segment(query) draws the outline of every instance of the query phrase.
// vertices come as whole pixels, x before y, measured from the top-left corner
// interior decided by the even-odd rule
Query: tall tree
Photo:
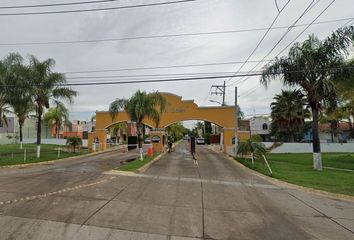
[[[59,138],[59,134],[61,126],[62,126],[68,122],[69,122],[69,112],[67,108],[60,102],[56,102],[56,107],[52,108],[49,108],[48,112],[45,113],[44,117],[44,121],[47,122],[49,127],[51,128],[55,125],[55,129],[56,137]]]
[[[2,60],[4,61],[0,61],[0,126],[7,126],[7,121],[6,114],[9,113],[10,113],[9,106],[9,95],[7,91],[7,86],[8,69],[6,61]]]
[[[304,125],[304,120],[307,114],[305,107],[305,100],[303,95],[300,90],[282,90],[281,94],[277,94],[273,99],[275,100],[271,104],[272,129],[275,128],[277,132],[274,134],[281,135],[287,135],[287,141],[291,142],[295,142],[295,134],[301,130]]]
[[[8,96],[8,103],[12,108],[14,113],[17,117],[19,125],[19,129],[20,147],[22,150],[23,134],[23,126],[26,119],[31,112],[35,110],[33,101],[32,100],[32,96],[30,90],[31,86],[27,80],[28,74],[28,69],[23,63],[23,59],[21,55],[16,53],[10,53],[4,61],[7,67],[7,73],[6,80],[7,86],[6,92]]]
[[[119,111],[125,110],[130,117],[132,121],[136,122],[138,138],[138,142],[140,154],[140,159],[143,160],[142,137],[141,139],[142,131],[143,121],[148,118],[155,122],[156,127],[158,127],[160,120],[160,114],[165,110],[166,101],[164,97],[158,92],[146,93],[145,91],[141,92],[139,89],[130,99],[117,99],[110,104],[109,109],[113,120],[115,116],[119,113]]]
[[[336,96],[336,92],[334,84],[332,80],[335,72],[343,66],[345,59],[350,53],[354,38],[354,26],[339,29],[322,41],[313,35],[310,35],[308,39],[301,43],[295,43],[290,49],[288,55],[283,57],[274,59],[271,63],[266,66],[261,77],[261,83],[267,86],[271,80],[280,79],[284,85],[292,87],[299,87],[301,91],[306,95],[307,102],[311,109],[313,120],[312,130],[313,136],[313,153],[314,169],[318,170],[322,170],[321,148],[320,144],[318,123],[320,114],[324,105],[334,100]]]
[[[176,122],[167,127],[167,130],[168,134],[172,139],[172,141],[177,141],[183,138],[183,137],[187,132],[186,128],[184,127],[182,122]]]
[[[32,86],[31,91],[35,102],[38,121],[37,122],[37,158],[41,157],[40,156],[41,134],[41,125],[43,112],[44,108],[49,108],[51,99],[57,101],[55,102],[60,102],[62,100],[71,102],[73,101],[73,97],[77,95],[77,92],[68,87],[65,86],[66,82],[65,76],[61,73],[53,72],[52,69],[56,62],[52,59],[48,59],[44,61],[39,61],[35,56],[29,56],[29,79]]]

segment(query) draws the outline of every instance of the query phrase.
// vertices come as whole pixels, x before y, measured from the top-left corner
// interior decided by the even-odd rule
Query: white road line
[[[46,193],[39,194],[34,196],[29,196],[21,198],[18,201],[17,199],[5,201],[6,202],[0,202],[0,205],[8,205],[14,203],[16,203],[22,201],[31,201],[37,199],[45,198],[48,196],[50,196],[55,195],[59,193],[63,193],[68,191],[72,191],[86,187],[93,186],[103,183],[108,182],[107,178],[99,181],[82,185],[80,185],[73,187],[67,187],[63,189],[57,191]],[[116,177],[113,176],[108,179],[111,180],[112,180],[116,178]]]

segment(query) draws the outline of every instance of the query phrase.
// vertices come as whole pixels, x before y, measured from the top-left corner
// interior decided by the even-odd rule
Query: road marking
[[[279,189],[281,188],[275,185],[265,184],[263,184],[250,182],[234,181],[213,180],[207,179],[191,178],[179,177],[175,177],[161,176],[144,174],[132,173],[126,174],[125,172],[119,171],[111,171],[104,173],[106,174],[122,176],[136,177],[139,178],[145,178],[157,180],[178,181],[188,182],[203,183],[207,183],[223,185],[236,186],[244,186],[261,188],[270,189]]]
[[[112,180],[116,178],[116,177],[113,176],[108,179],[104,179],[100,181],[95,182],[82,185],[80,185],[73,187],[67,187],[63,189],[60,189],[60,190],[47,193],[44,193],[32,196],[23,197],[19,199],[15,199],[6,201],[4,202],[0,201],[0,205],[7,205],[23,201],[31,201],[37,199],[45,198],[48,196],[57,195],[55,194],[63,193],[69,191],[73,191],[82,188],[92,186],[106,182],[108,182],[108,180]]]

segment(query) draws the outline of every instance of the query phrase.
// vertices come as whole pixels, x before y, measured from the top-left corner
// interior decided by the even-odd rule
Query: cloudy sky
[[[56,62],[55,71],[66,73],[68,82],[111,81],[127,80],[130,75],[144,75],[142,79],[159,78],[163,76],[145,76],[164,74],[170,78],[175,76],[165,74],[199,74],[211,73],[221,75],[238,71],[242,63],[150,69],[129,71],[96,72],[86,73],[87,71],[116,70],[131,68],[141,68],[221,63],[262,60],[289,29],[285,28],[271,29],[252,56],[250,55],[262,38],[266,31],[278,14],[278,10],[274,0],[200,0],[189,2],[157,6],[104,11],[60,14],[13,16],[5,16],[1,14],[11,13],[85,9],[112,7],[172,1],[173,0],[122,0],[105,3],[54,7],[11,9],[1,8],[5,6],[26,5],[61,2],[65,1],[25,0],[2,0],[0,4],[0,54],[1,59],[11,52],[18,52],[24,56],[32,54],[43,60],[52,57]],[[197,80],[199,81],[90,86],[77,86],[73,88],[80,92],[74,104],[70,106],[71,118],[86,120],[97,110],[107,110],[109,103],[116,98],[129,98],[136,90],[172,92],[186,99],[194,99],[198,105],[216,105],[209,100],[222,101],[221,96],[210,95],[211,85],[222,84],[224,79]],[[269,105],[273,97],[282,87],[280,83],[274,81],[267,90],[259,84],[259,77],[227,79],[226,102],[232,105],[234,101],[234,87],[238,86],[239,103],[246,115],[269,113]],[[309,24],[334,0],[290,0],[275,22],[273,27],[289,26],[295,22],[308,6],[312,6],[296,24]],[[314,22],[321,22],[346,18],[354,18],[354,0],[337,0]],[[247,29],[260,29],[255,31],[197,35],[123,40],[84,43],[44,44],[27,45],[18,43],[32,43],[125,38],[163,35],[244,30]],[[297,40],[302,41],[312,32],[322,39],[336,29],[344,25],[354,24],[354,21],[343,20],[334,22],[311,25]],[[274,57],[298,35],[306,26],[291,28],[267,59]],[[241,72],[248,72],[258,63],[248,62],[242,67]],[[289,0],[277,0],[278,8],[282,8]],[[68,0],[64,2],[79,2],[84,0]],[[254,69],[261,69],[262,63]],[[107,75],[111,78],[101,78]],[[184,77],[193,75],[179,75]]]

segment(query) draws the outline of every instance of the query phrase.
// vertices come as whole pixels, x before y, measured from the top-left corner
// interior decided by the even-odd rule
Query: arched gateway
[[[190,120],[199,120],[208,121],[222,127],[221,136],[221,144],[223,144],[224,150],[226,152],[232,154],[233,148],[233,139],[235,136],[236,117],[235,106],[200,107],[192,100],[182,100],[182,97],[169,93],[161,93],[165,98],[167,103],[165,110],[161,115],[161,119],[158,127],[154,129],[151,133],[152,136],[160,136],[161,138],[164,133],[164,129],[173,123]],[[109,112],[96,112],[96,127],[95,131],[89,135],[88,147],[91,148],[94,138],[98,138],[100,143],[102,143],[102,148],[106,150],[106,132],[107,128],[120,122],[129,121],[131,120],[126,112],[119,112],[113,120]],[[237,135],[241,140],[249,138],[249,132],[238,132]],[[145,119],[144,124],[151,127],[156,127],[152,120],[149,119]],[[154,147],[158,147],[159,149],[163,149],[163,143],[161,141],[160,146],[154,145]]]

